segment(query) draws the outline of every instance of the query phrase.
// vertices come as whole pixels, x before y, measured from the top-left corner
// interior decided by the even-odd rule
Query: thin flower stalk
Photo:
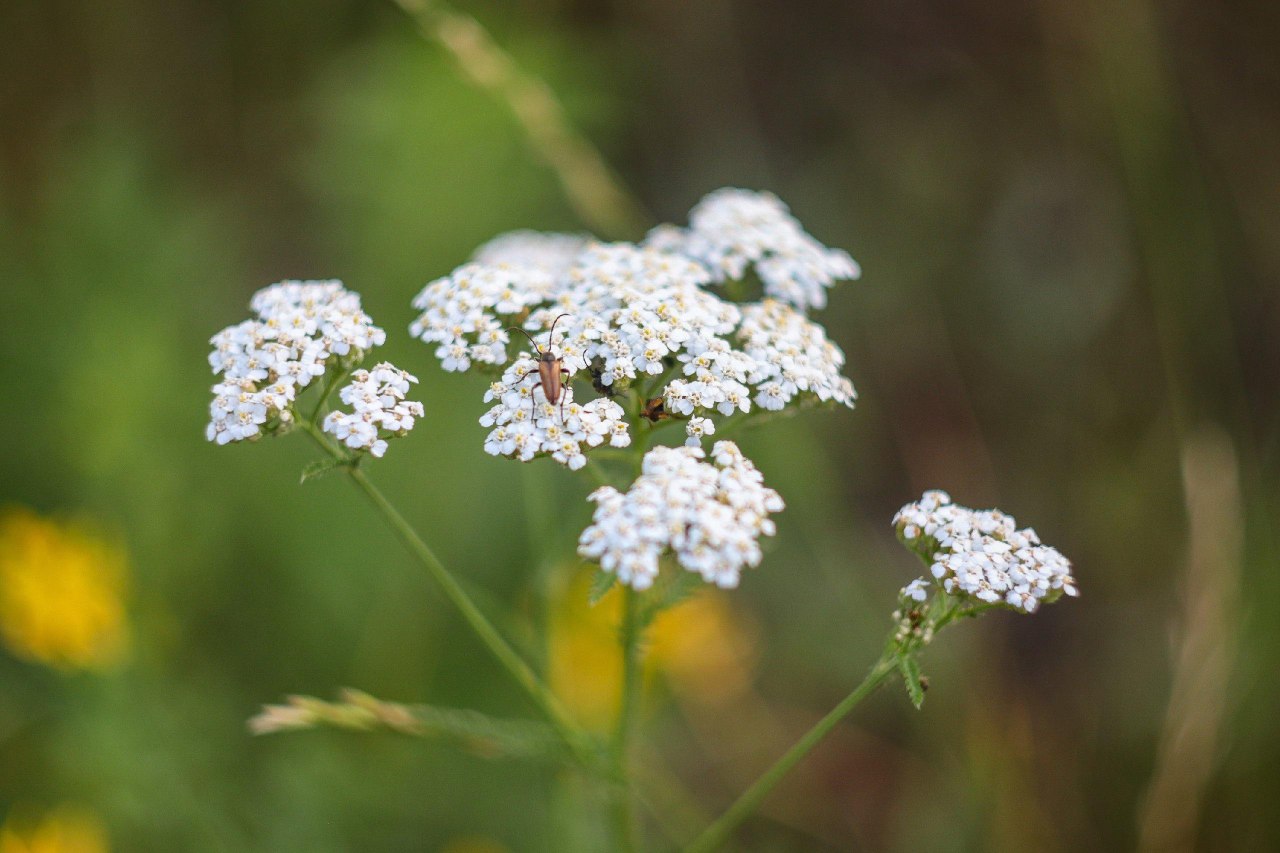
[[[574,723],[551,691],[532,669],[507,642],[412,526],[357,466],[347,465],[345,469],[349,477],[384,518],[411,553],[426,569],[477,636],[515,681],[523,688],[584,766],[598,767],[599,759],[589,737]],[[303,429],[328,453],[339,459],[343,456],[310,421],[299,421]]]
[[[859,685],[810,729],[782,756],[766,771],[717,819],[700,834],[686,849],[686,853],[704,853],[717,849],[727,841],[735,829],[758,808],[765,798],[800,761],[807,755],[864,699],[872,694],[896,669],[892,651],[886,651]]]
[[[641,685],[642,630],[639,621],[636,590],[624,586],[622,622],[618,633],[623,662],[622,686],[618,717],[612,747],[615,772],[622,782],[614,803],[614,818],[615,838],[620,850],[633,850],[635,833],[629,750]]]
[[[899,608],[892,615],[894,624],[881,655],[860,684],[795,743],[686,849],[692,853],[704,853],[719,848],[780,782],[810,752],[865,698],[894,673],[901,676],[913,705],[921,707],[927,683],[920,671],[919,656],[940,630],[960,618],[973,618],[996,608],[1026,614],[1036,613],[1040,604],[1079,594],[1071,563],[1055,549],[1041,544],[1033,529],[1017,529],[1015,519],[998,510],[975,510],[953,503],[948,493],[933,490],[899,510],[892,523],[902,544],[931,568],[932,581],[920,577],[899,592]]]

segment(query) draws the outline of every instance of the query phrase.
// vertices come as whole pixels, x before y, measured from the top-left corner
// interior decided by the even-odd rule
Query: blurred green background
[[[882,691],[788,780],[738,838],[750,850],[1280,849],[1280,685],[1280,480],[1280,7],[1276,3],[1100,0],[842,2],[538,0],[463,4],[525,68],[545,79],[658,221],[679,221],[702,194],[724,184],[774,190],[821,241],[850,250],[866,274],[835,291],[823,317],[862,396],[857,411],[806,415],[744,435],[741,442],[788,504],[765,562],[729,599],[751,679],[714,712],[656,680],[646,718],[647,755],[672,775],[657,786],[697,818],[722,808],[772,757],[848,690],[875,656],[898,588],[918,572],[887,526],[894,509],[929,487],[947,488],[961,504],[1004,507],[1073,559],[1084,596],[1029,618],[1001,613],[951,631],[925,658],[933,689],[917,714],[897,688]],[[542,629],[588,511],[586,477],[484,456],[480,377],[442,374],[407,332],[412,294],[504,229],[584,230],[505,106],[470,84],[394,5],[363,0],[124,0],[108,4],[13,0],[0,4],[0,436],[0,504],[89,522],[127,554],[127,650],[114,666],[58,667],[0,649],[0,849],[14,853],[43,813],[78,808],[116,850],[564,850],[591,846],[586,791],[537,763],[503,763],[396,736],[319,733],[250,738],[243,723],[263,702],[350,685],[390,700],[470,706],[511,717],[533,713],[356,492],[339,476],[298,486],[298,470],[316,455],[301,438],[222,448],[205,443],[208,336],[244,317],[251,292],[280,278],[341,277],[390,336],[384,356],[420,375],[428,419],[370,473],[543,667]]]

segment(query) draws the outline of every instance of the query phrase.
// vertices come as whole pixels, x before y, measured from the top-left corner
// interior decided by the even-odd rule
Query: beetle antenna
[[[570,316],[567,312],[556,317],[550,329],[548,339],[548,347],[553,346],[553,339],[555,328],[561,318]]]
[[[525,330],[519,327],[509,327],[506,331],[517,331],[524,335],[528,338],[533,347],[536,354],[541,355],[542,350],[530,334]]]

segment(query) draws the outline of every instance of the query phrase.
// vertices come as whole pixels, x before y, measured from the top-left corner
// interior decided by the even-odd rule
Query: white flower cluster
[[[667,251],[674,251],[698,260],[711,270],[715,281],[741,280],[749,266],[753,267],[764,286],[765,293],[803,310],[826,307],[826,290],[837,281],[859,278],[861,269],[845,251],[825,247],[806,232],[781,200],[772,194],[725,187],[706,196],[690,213],[690,225],[686,230],[664,225],[650,233],[649,244]]]
[[[435,353],[446,371],[466,371],[473,362],[498,366],[508,359],[506,346],[511,340],[506,329],[518,315],[548,298],[552,291],[553,279],[549,274],[535,267],[504,264],[488,266],[470,262],[428,285],[414,299],[413,306],[423,312],[410,326],[411,333],[425,342],[438,344]]]
[[[662,405],[645,408],[648,417],[700,418],[700,426],[687,425],[690,439],[713,434],[711,420],[749,412],[755,407],[774,411],[811,400],[852,406],[856,398],[852,384],[841,373],[845,357],[802,309],[825,303],[825,286],[857,274],[856,264],[843,252],[826,249],[807,235],[774,195],[724,189],[706,197],[693,211],[689,230],[669,226],[654,232],[646,245],[594,243],[581,236],[520,231],[502,235],[479,248],[472,262],[427,285],[413,301],[420,314],[410,327],[415,336],[433,345],[445,371],[507,365],[513,335],[529,334],[538,350],[559,358],[566,383],[587,372],[596,389],[612,396],[638,383],[646,403],[660,398]],[[752,263],[767,284],[764,302],[739,305],[707,288],[727,276],[741,277]],[[490,451],[525,459],[528,451],[513,451],[506,431],[489,440]],[[489,401],[497,400],[513,382],[509,367],[500,391],[490,393]],[[507,425],[491,412],[483,425]]]
[[[352,375],[352,381],[340,391],[340,399],[354,409],[351,413],[338,410],[331,411],[324,420],[323,429],[351,449],[366,450],[376,457],[383,457],[388,446],[385,436],[402,436],[414,427],[416,420],[424,415],[423,403],[405,400],[411,384],[419,382],[416,377],[384,361],[370,370],[357,370]]]
[[[1078,591],[1070,562],[1056,549],[1041,544],[1037,534],[1030,528],[1018,530],[1014,519],[998,510],[974,510],[952,503],[950,496],[943,491],[928,491],[920,500],[905,506],[895,515],[894,526],[905,544],[931,562],[931,573],[949,594],[969,596],[986,603],[1002,603],[1020,612],[1032,613],[1044,602],[1053,601],[1062,594],[1077,596]],[[923,599],[923,584],[918,580],[903,590],[903,594],[918,600]]]
[[[587,463],[582,446],[594,447],[606,442],[613,447],[627,447],[631,440],[623,408],[609,399],[596,399],[582,406],[573,402],[573,389],[565,385],[558,400],[548,400],[541,386],[537,362],[522,353],[490,387],[484,401],[497,403],[480,419],[483,426],[492,428],[484,444],[485,451],[492,455],[501,455],[527,462],[540,455],[548,456],[573,470],[581,469]]]
[[[579,257],[552,306],[535,311],[529,318],[530,328],[547,330],[559,315],[568,315],[557,329],[557,341],[552,342],[570,370],[576,371],[593,362],[603,384],[610,385],[642,375],[657,375],[668,369],[663,360],[671,357],[692,358],[692,354],[718,348],[730,353],[733,349],[720,336],[731,333],[741,318],[739,308],[700,288],[710,280],[706,270],[693,261],[624,243],[591,245]],[[745,379],[744,364],[735,372]]]
[[[655,447],[644,456],[642,474],[625,494],[611,487],[599,488],[589,498],[597,504],[592,523],[580,536],[578,554],[599,562],[602,568],[639,591],[651,586],[658,574],[660,557],[671,550],[682,567],[725,589],[737,586],[742,568],[758,565],[762,558],[758,537],[774,535],[775,525],[768,516],[783,509],[783,501],[775,491],[764,486],[762,475],[731,441],[719,441],[712,450],[712,462],[704,462],[705,453],[697,447]]]
[[[474,262],[484,265],[508,265],[534,268],[556,276],[568,273],[580,252],[590,243],[588,238],[579,234],[546,233],[529,230],[518,230],[499,235],[477,249],[473,256]]]
[[[579,235],[534,232],[525,230],[500,235],[477,249],[473,261],[426,285],[412,303],[422,313],[410,326],[411,333],[425,342],[438,344],[435,353],[446,371],[466,371],[474,363],[499,366],[508,360],[509,328],[523,322],[531,307],[552,299],[557,289],[555,283],[567,273],[588,241]]]
[[[756,365],[748,380],[756,389],[755,402],[766,410],[782,410],[801,392],[813,394],[820,401],[830,400],[852,407],[857,397],[852,382],[841,373],[845,359],[840,349],[828,340],[822,327],[791,307],[775,300],[766,299],[762,303],[745,306],[738,337],[744,350]]]
[[[366,351],[385,342],[385,331],[373,325],[370,317],[362,311],[359,297],[335,281],[285,281],[260,290],[250,302],[256,317],[223,330],[211,339],[210,366],[222,379],[214,385],[207,438],[220,444],[257,438],[264,430],[292,421],[295,397],[336,358],[354,364]]]

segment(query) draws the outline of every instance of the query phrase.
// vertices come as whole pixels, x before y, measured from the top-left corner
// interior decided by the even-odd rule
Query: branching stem
[[[411,525],[358,467],[350,466],[345,468],[350,478],[380,513],[407,548],[437,583],[477,636],[518,684],[523,688],[582,764],[590,769],[601,770],[599,756],[588,735],[576,725],[548,687],[508,643]],[[337,457],[343,456],[315,425],[305,420],[299,420],[300,425],[326,452]]]

